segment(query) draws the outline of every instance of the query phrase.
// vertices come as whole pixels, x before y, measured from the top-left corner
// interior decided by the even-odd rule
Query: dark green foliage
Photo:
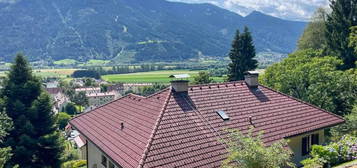
[[[47,59],[60,60],[66,58],[84,61],[89,59],[116,60],[123,61],[125,58],[127,63],[134,61],[179,61],[197,57],[200,50],[204,55],[215,56],[224,56],[229,48],[230,39],[234,36],[235,30],[243,25],[248,25],[256,36],[256,43],[258,51],[263,51],[269,49],[276,52],[285,53],[293,51],[297,40],[306,24],[302,22],[286,21],[257,12],[245,17],[209,4],[186,4],[170,2],[163,0],[148,1],[142,0],[128,0],[100,1],[96,0],[80,1],[63,0],[49,2],[45,0],[27,1],[20,1],[14,4],[0,4],[1,9],[7,10],[0,10],[0,47],[0,56],[9,62],[13,58],[12,54],[20,49],[27,53],[33,61]],[[28,32],[31,26],[31,33]],[[185,13],[190,15],[182,15]]]
[[[357,53],[357,26],[353,26],[355,27],[351,27],[351,32],[349,38],[349,46],[354,48],[354,51],[356,55]]]
[[[232,48],[229,54],[229,56],[232,62],[229,64],[228,71],[228,80],[230,81],[234,81],[243,80],[244,78],[244,74],[246,71],[253,70],[257,68],[257,61],[254,59],[255,55],[255,48],[253,42],[252,36],[247,27],[246,28],[245,26],[244,31],[241,35],[238,29],[234,40],[232,44]]]
[[[83,78],[84,84],[84,86],[87,87],[96,87],[97,85],[95,80],[91,78],[85,78],[84,80]]]
[[[347,134],[351,135],[355,137],[357,137],[357,105],[355,105],[351,113],[349,114],[344,116],[344,118],[346,121],[345,123],[332,128],[331,130],[332,136],[332,140],[336,141],[337,140],[341,138],[342,136]]]
[[[344,69],[355,68],[355,61],[357,60],[357,56],[354,52],[353,46],[350,48],[348,38],[350,34],[350,28],[357,25],[357,0],[331,0],[330,6],[332,10],[331,14],[328,15],[327,20],[326,27],[327,47],[328,52],[339,57],[339,58],[343,60],[344,64],[339,68]]]
[[[145,86],[139,89],[139,93],[137,94],[144,96],[148,96],[157,92],[161,90],[166,88],[167,86],[160,84],[156,84],[158,83],[154,84],[153,86]]]
[[[281,62],[268,67],[260,79],[261,83],[267,86],[294,97],[310,103],[341,116],[350,113],[357,96],[357,74],[353,70],[347,71],[341,71],[336,68],[342,65],[342,61],[337,59],[336,57],[322,56],[320,51],[306,50],[300,50],[290,55]]]
[[[3,168],[6,163],[11,157],[12,156],[11,151],[11,147],[6,146],[3,142],[4,137],[8,135],[8,133],[12,128],[12,122],[10,118],[3,112],[3,102],[0,98],[0,168]]]
[[[100,75],[97,71],[91,70],[76,70],[72,75],[73,78],[91,78],[100,79]]]
[[[196,84],[208,84],[212,82],[213,80],[214,79],[210,78],[210,74],[209,73],[204,71],[200,71],[198,75],[194,77],[194,79],[193,83]]]
[[[78,113],[77,108],[76,110],[75,104],[74,104],[70,102],[71,103],[68,103],[65,107],[65,112],[70,115],[74,115]]]
[[[71,118],[72,117],[68,114],[63,112],[59,112],[61,113],[58,113],[57,117],[57,121],[58,127],[62,130],[65,128],[68,123],[68,122]]]
[[[18,164],[21,168],[32,167],[58,167],[60,162],[59,157],[61,153],[61,144],[58,142],[60,138],[59,134],[56,130],[55,121],[52,110],[51,103],[49,96],[42,91],[40,82],[32,73],[31,69],[23,55],[18,54],[5,82],[1,95],[4,99],[5,110],[7,114],[13,121],[14,125],[14,129],[10,131],[8,137],[6,135],[5,144],[11,146],[13,150],[13,156],[7,165],[13,165]]]
[[[83,106],[83,107],[87,106],[89,102],[88,101],[88,97],[87,97],[85,92],[79,92],[75,94],[71,97],[70,98],[71,102],[75,103],[76,105]]]
[[[60,167],[62,161],[60,160],[63,149],[63,140],[60,134],[57,130],[56,117],[52,111],[52,107],[50,102],[50,98],[44,91],[33,103],[31,109],[33,118],[32,121],[34,129],[37,139],[37,146],[35,152],[36,159],[34,165],[37,165],[39,167],[54,167],[52,168]]]

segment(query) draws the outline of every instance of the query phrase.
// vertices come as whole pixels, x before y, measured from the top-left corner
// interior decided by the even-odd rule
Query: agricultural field
[[[191,76],[188,80],[193,81],[193,77],[197,75],[200,71],[180,70],[167,70],[163,71],[157,71],[145,72],[135,73],[123,74],[105,75],[101,78],[109,82],[113,82],[134,83],[168,83],[173,79],[168,77],[171,75],[180,74],[188,74]],[[218,82],[222,82],[224,78],[218,77],[213,77],[214,81]]]
[[[66,78],[72,74],[73,74],[73,72],[77,69],[42,69],[38,70],[33,70],[33,72],[34,72],[36,76],[38,76],[42,78],[54,77],[59,78]]]

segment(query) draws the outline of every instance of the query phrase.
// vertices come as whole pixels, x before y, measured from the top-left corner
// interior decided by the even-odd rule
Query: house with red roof
[[[257,132],[262,131],[264,144],[269,145],[278,140],[285,139],[289,140],[289,147],[294,153],[293,160],[297,163],[306,158],[312,145],[324,143],[324,129],[345,122],[342,118],[324,110],[271,89],[258,83],[258,73],[249,72],[244,81],[189,86],[187,80],[173,80],[170,87],[146,97],[130,94],[76,117],[70,121],[71,127],[81,133],[85,140],[86,157],[89,168],[113,168],[166,167],[170,168],[177,167],[220,167],[222,161],[226,159],[228,154],[226,145],[219,140],[227,135],[226,129],[237,129],[245,133],[253,126]]]

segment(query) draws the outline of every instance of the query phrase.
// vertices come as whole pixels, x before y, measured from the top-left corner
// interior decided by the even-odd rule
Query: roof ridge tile
[[[324,111],[324,112],[339,118],[343,120],[345,122],[344,118],[338,115],[328,111],[319,107],[309,103],[301,100],[294,97],[281,92],[273,89],[269,87],[259,84],[259,86],[263,87],[271,91],[275,92],[279,94],[287,97],[294,100],[309,106],[319,110]]]
[[[155,135],[157,131],[159,124],[160,123],[167,106],[172,94],[172,92],[170,89],[169,92],[166,98],[163,106],[159,115],[159,117],[155,123],[154,128],[152,132],[150,137],[149,138],[148,143],[145,148],[144,152],[141,159],[140,159],[138,167],[141,168],[144,166],[147,155],[151,147],[152,142]],[[161,93],[164,91],[160,91]],[[166,90],[165,88],[164,90]]]

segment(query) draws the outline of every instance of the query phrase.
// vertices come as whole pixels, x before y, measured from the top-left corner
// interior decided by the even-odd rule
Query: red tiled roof
[[[120,165],[124,167],[220,167],[221,161],[225,159],[227,151],[225,146],[218,140],[225,137],[224,128],[235,128],[246,133],[250,126],[255,126],[255,131],[264,131],[263,140],[268,146],[274,141],[342,123],[343,119],[333,114],[260,85],[258,90],[249,88],[244,82],[229,83],[191,86],[188,93],[176,93],[167,89],[146,98],[132,95],[125,97],[73,119],[70,123]],[[224,122],[216,112],[223,109],[230,119]],[[120,122],[124,122],[125,128],[120,131]]]
[[[54,94],[59,94],[57,93],[62,92],[62,89],[60,88],[46,88],[46,90],[49,94],[53,95]]]

